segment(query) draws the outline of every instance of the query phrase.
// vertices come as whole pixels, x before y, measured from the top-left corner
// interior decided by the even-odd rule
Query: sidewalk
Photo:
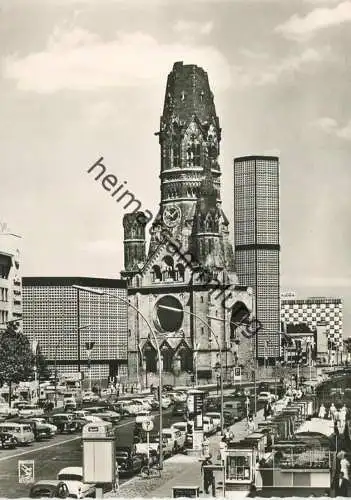
[[[171,498],[172,494],[172,488],[178,486],[200,486],[200,498],[208,498],[212,495],[206,495],[203,491],[203,479],[201,475],[201,464],[198,457],[178,454],[165,461],[161,478],[143,479],[139,476],[134,477],[122,484],[118,492],[114,493],[110,492],[105,494],[104,497],[118,497],[131,498],[135,497],[154,498]],[[234,433],[234,441],[239,441],[248,435],[246,419],[236,423],[230,427],[230,431]],[[210,446],[210,452],[212,456],[213,463],[215,463],[219,454],[219,445],[221,437],[217,434],[209,438]],[[264,421],[263,410],[260,410],[255,418],[255,424]],[[222,487],[218,486],[217,493],[218,498],[222,496]]]

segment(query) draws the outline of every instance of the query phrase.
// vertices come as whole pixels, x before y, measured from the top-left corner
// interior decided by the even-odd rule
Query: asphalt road
[[[35,443],[27,447],[20,447],[14,450],[0,450],[0,498],[5,497],[9,498],[28,497],[30,485],[19,484],[18,479],[18,460],[35,460],[35,481],[42,479],[55,479],[57,474],[62,468],[70,466],[82,466],[81,433],[70,435],[59,435],[47,441]],[[122,420],[117,427],[117,441],[120,446],[128,445],[132,442],[132,438],[135,421],[135,417]],[[176,421],[182,421],[182,417],[172,417],[172,409],[163,412],[163,426],[167,427]],[[156,430],[159,420],[157,414],[155,416],[155,426]]]

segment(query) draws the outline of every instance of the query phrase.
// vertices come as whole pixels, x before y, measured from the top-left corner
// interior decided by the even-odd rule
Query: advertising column
[[[204,401],[204,392],[197,390],[192,390],[188,392],[187,405],[188,419],[192,426],[193,432],[193,444],[192,449],[197,451],[201,451],[202,447],[203,439],[203,423]]]

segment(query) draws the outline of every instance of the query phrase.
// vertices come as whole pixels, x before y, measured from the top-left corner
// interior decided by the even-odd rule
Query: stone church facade
[[[253,294],[248,287],[239,285],[235,270],[233,248],[229,240],[229,223],[221,207],[220,186],[221,171],[218,161],[220,151],[221,131],[207,74],[201,67],[176,62],[168,77],[163,112],[160,122],[159,138],[161,162],[161,197],[158,214],[149,225],[150,241],[147,249],[146,238],[147,215],[139,211],[124,215],[124,269],[120,275],[128,281],[128,300],[140,313],[130,307],[128,349],[130,378],[155,381],[153,374],[157,373],[157,354],[150,328],[156,333],[162,356],[162,364],[165,377],[189,378],[190,373],[197,372],[198,380],[218,378],[221,351],[224,377],[229,380],[234,366],[243,365],[252,357],[252,341],[240,334],[243,323],[247,322],[253,307]]]

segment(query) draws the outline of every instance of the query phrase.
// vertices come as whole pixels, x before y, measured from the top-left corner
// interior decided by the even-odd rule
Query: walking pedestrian
[[[323,403],[322,403],[319,410],[318,417],[322,419],[325,419],[326,413],[326,409]]]
[[[347,409],[346,405],[344,404],[340,410],[339,413],[340,427],[340,431],[341,433],[344,432],[345,426],[346,421]]]
[[[212,492],[212,496],[215,497],[215,481],[213,471],[207,468],[206,466],[212,465],[211,456],[212,455],[207,455],[205,459],[202,464],[202,470],[204,478],[204,490],[206,494],[209,494],[209,489],[211,485]]]
[[[260,463],[259,458],[256,458],[254,482],[256,493],[262,490],[263,485],[263,481],[262,476],[260,470]]]
[[[349,482],[345,477],[344,473],[341,471],[340,470],[338,481],[337,480],[336,496],[347,497],[348,495],[349,486]]]
[[[250,415],[248,420],[247,429],[249,434],[254,432],[255,430],[255,424],[253,420],[253,416],[251,415]]]
[[[220,458],[223,466],[225,464],[227,453],[227,451],[228,447],[224,437],[223,437],[219,444],[220,452]]]
[[[332,403],[329,409],[329,419],[334,420],[334,416],[336,411],[336,407],[335,407],[334,403]]]

